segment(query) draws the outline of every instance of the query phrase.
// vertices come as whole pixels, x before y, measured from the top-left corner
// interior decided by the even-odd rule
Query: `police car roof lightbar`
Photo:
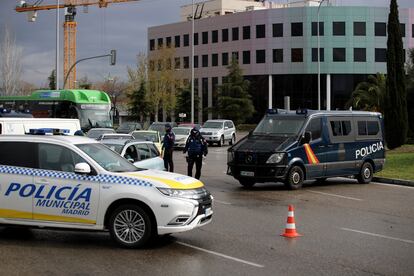
[[[68,129],[62,129],[44,128],[41,128],[37,129],[30,129],[28,134],[33,135],[66,135],[70,133],[70,130]]]
[[[273,109],[268,109],[266,113],[269,114],[278,114],[278,109],[271,108]]]
[[[306,108],[299,108],[296,110],[296,114],[301,115],[306,115],[308,113],[308,109]]]

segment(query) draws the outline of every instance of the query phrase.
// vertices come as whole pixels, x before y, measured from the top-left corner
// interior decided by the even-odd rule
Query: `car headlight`
[[[234,152],[232,151],[228,151],[227,156],[227,160],[228,162],[232,162],[234,159]]]
[[[285,153],[275,153],[271,155],[266,162],[268,164],[275,164],[281,162],[284,157]]]
[[[183,190],[185,189],[181,189],[161,188],[157,188],[159,191],[165,195],[173,197],[198,200],[210,194],[209,193],[205,188],[191,189]]]

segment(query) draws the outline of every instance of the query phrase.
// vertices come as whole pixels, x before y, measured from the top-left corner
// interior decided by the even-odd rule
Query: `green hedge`
[[[248,132],[252,130],[254,130],[254,128],[258,125],[254,124],[241,124],[236,127],[238,131]]]

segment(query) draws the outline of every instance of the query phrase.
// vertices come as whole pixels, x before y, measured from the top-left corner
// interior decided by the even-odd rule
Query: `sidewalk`
[[[400,185],[405,186],[409,186],[414,187],[414,181],[407,180],[395,179],[379,177],[373,177],[372,181],[375,182],[383,183],[388,184]]]

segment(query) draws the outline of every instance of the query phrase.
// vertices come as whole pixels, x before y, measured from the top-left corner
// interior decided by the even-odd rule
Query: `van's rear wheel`
[[[129,248],[136,248],[144,246],[147,243],[151,236],[152,231],[152,227],[151,221],[148,214],[144,210],[138,206],[134,205],[122,205],[115,210],[112,214],[110,218],[109,224],[109,228],[112,239],[118,244],[124,247]]]
[[[255,183],[255,181],[251,179],[239,179],[239,182],[243,187],[247,188],[251,188]]]
[[[361,184],[366,184],[370,183],[373,177],[373,168],[371,164],[372,163],[366,162],[362,165],[359,175],[357,177],[358,182]]]
[[[287,177],[285,181],[285,185],[288,189],[293,190],[299,189],[302,187],[304,179],[304,174],[303,169],[299,166],[293,166],[290,170]]]

